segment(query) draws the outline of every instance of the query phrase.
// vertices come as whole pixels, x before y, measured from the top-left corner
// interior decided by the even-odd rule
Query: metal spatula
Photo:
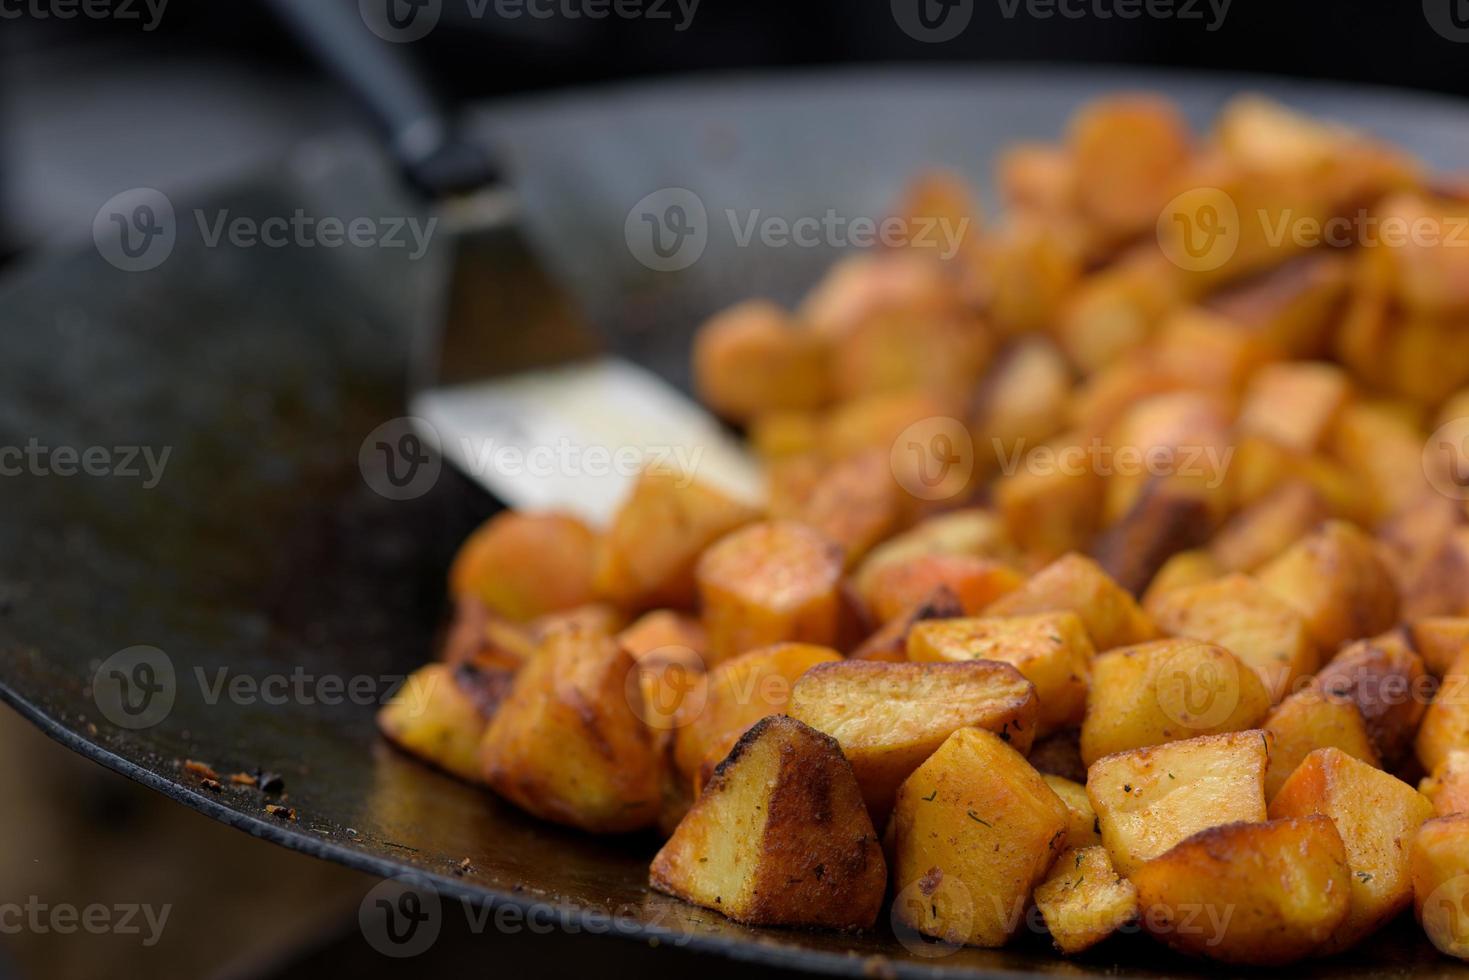
[[[571,297],[551,277],[522,230],[516,195],[501,179],[488,150],[465,140],[399,45],[383,40],[342,0],[269,0],[271,6],[312,52],[369,109],[408,185],[429,202],[438,220],[434,241],[446,278],[423,316],[413,353],[409,413],[444,457],[511,507],[567,509],[597,524],[609,518],[638,471],[649,461],[673,464],[743,499],[755,500],[761,487],[757,467],[740,445],[702,408],[653,373],[612,355],[616,343],[594,331]]]

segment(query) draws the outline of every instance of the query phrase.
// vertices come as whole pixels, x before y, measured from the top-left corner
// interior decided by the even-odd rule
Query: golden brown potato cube
[[[1320,357],[1328,352],[1329,343],[1351,275],[1348,261],[1331,250],[1315,250],[1244,281],[1213,293],[1202,302],[1205,307],[1226,317],[1247,331],[1265,338],[1291,358]]]
[[[1469,216],[1463,202],[1404,193],[1394,195],[1379,203],[1375,210],[1384,222],[1395,222],[1399,227],[1415,229],[1398,248],[1385,249],[1393,265],[1397,296],[1408,309],[1424,314],[1461,314],[1469,311],[1469,257],[1464,256],[1465,229]]]
[[[866,449],[877,448],[889,453],[904,431],[916,423],[926,420],[953,416],[956,408],[950,399],[922,390],[871,394],[835,405],[826,415],[822,436],[826,458],[838,459]],[[963,468],[955,466],[953,470],[957,473]]]
[[[893,923],[950,943],[995,947],[1003,945],[1023,922],[1027,900],[1065,846],[1068,813],[1064,804],[1019,753],[993,733],[977,728],[960,728],[903,783],[899,791],[889,831],[893,838],[892,877],[895,894]]]
[[[1300,611],[1315,642],[1328,655],[1348,640],[1376,635],[1396,623],[1399,599],[1391,576],[1379,556],[1372,537],[1354,526],[1341,521],[1330,521],[1257,570],[1260,583]]]
[[[1160,597],[1151,610],[1154,620],[1167,633],[1213,642],[1230,651],[1258,675],[1274,704],[1295,688],[1297,680],[1313,673],[1319,662],[1319,654],[1300,612],[1249,575],[1233,574],[1199,585],[1182,587]]]
[[[875,312],[849,329],[831,351],[832,392],[837,402],[878,393],[920,390],[963,396],[973,388],[992,356],[993,340],[978,321],[957,313],[942,317],[921,309],[892,309]]]
[[[1469,905],[1469,814],[1460,813],[1431,819],[1422,824],[1413,840],[1410,862],[1415,914],[1432,944],[1443,954],[1461,959],[1469,959],[1469,919],[1464,914]]]
[[[1234,822],[1262,822],[1265,818],[1264,775],[1269,753],[1270,735],[1256,730],[1192,738],[1113,754],[1094,762],[1088,771],[1087,792],[1097,814],[1102,840],[1119,872],[1131,876],[1139,867],[1201,830]]]
[[[1223,526],[1210,544],[1210,553],[1224,571],[1251,572],[1279,554],[1330,516],[1326,503],[1319,491],[1305,479],[1290,479],[1238,512]]]
[[[1068,554],[1058,559],[1036,573],[1018,589],[992,603],[984,611],[985,616],[1015,616],[1039,613],[1071,611],[1079,616],[1095,648],[1100,651],[1154,639],[1159,635],[1157,628],[1139,607],[1133,597],[1118,585],[1092,560],[1078,554]]]
[[[719,415],[740,423],[770,411],[795,411],[819,408],[830,399],[830,344],[819,332],[800,328],[783,309],[765,300],[748,300],[723,311],[701,326],[695,337],[693,355],[694,384],[700,398]]]
[[[1425,715],[1432,681],[1425,673],[1421,659],[1409,649],[1401,637],[1395,632],[1354,643],[1345,648],[1312,679],[1311,688],[1335,700],[1354,702],[1361,712],[1375,749],[1385,765],[1394,765],[1406,754]]]
[[[1254,671],[1223,647],[1182,637],[1115,649],[1092,660],[1092,690],[1081,729],[1080,752],[1087,765],[1109,754],[1204,735],[1244,730],[1254,727],[1269,712],[1270,696]]]
[[[639,715],[650,729],[667,737],[676,729],[688,723],[691,714],[702,710],[707,700],[706,656],[702,651],[703,635],[696,622],[682,618],[644,623],[657,612],[644,617],[617,637],[619,643],[634,659],[636,666],[635,678],[640,690]],[[662,611],[668,617],[677,615]]]
[[[866,590],[858,595],[877,622],[886,623],[899,617],[939,587],[945,587],[957,597],[966,614],[973,615],[1021,585],[1025,578],[1018,572],[1000,561],[959,554],[930,554],[885,564],[873,570],[865,579]]]
[[[1226,571],[1207,549],[1190,549],[1173,555],[1162,565],[1149,584],[1142,600],[1142,607],[1149,616],[1156,619],[1153,611],[1164,595],[1176,589],[1204,583],[1222,576]]]
[[[918,624],[908,635],[908,659],[917,662],[948,662],[997,661],[1011,665],[1033,684],[1039,701],[1039,737],[1079,723],[1085,710],[1090,660],[1096,653],[1079,617],[1069,611],[1016,617],[970,618],[936,620]]]
[[[1422,714],[1414,745],[1417,758],[1426,772],[1434,772],[1446,761],[1453,750],[1469,748],[1469,651],[1464,651],[1445,673],[1431,703]],[[1409,720],[1402,711],[1404,724]],[[1420,700],[1409,696],[1408,701]],[[1402,724],[1396,730],[1401,732]]]
[[[1072,848],[1088,847],[1101,844],[1100,829],[1096,814],[1087,795],[1084,785],[1059,775],[1043,772],[1041,776],[1067,807],[1069,816],[1067,840]]]
[[[843,561],[842,547],[812,528],[797,523],[777,521],[751,524],[720,539],[703,553],[697,564],[696,573],[704,624],[708,632],[712,664],[748,650],[783,641],[829,644],[836,639],[839,605],[838,592]]]
[[[1231,413],[1227,399],[1218,393],[1188,390],[1151,396],[1130,407],[1106,435],[1105,442],[1113,454],[1108,462],[1112,471],[1106,481],[1103,523],[1107,526],[1122,518],[1135,504],[1145,487],[1154,480],[1164,478],[1183,481],[1204,491],[1214,491],[1204,499],[1223,501],[1227,476]],[[1222,517],[1224,507],[1217,508]]]
[[[778,497],[772,493],[770,516],[777,520],[789,520],[812,527],[843,547],[847,567],[855,565],[871,548],[890,533],[900,518],[900,488],[893,475],[888,452],[870,449],[820,467],[815,481],[805,492]]]
[[[1076,113],[1068,125],[1068,143],[1075,160],[1080,204],[1087,214],[1120,236],[1127,236],[1152,227],[1169,195],[1169,189],[1189,159],[1192,140],[1186,123],[1173,104],[1154,96],[1141,94],[1113,96],[1091,102]]]
[[[1100,526],[1103,482],[1086,451],[1073,435],[1067,434],[1032,449],[993,484],[994,500],[1010,536],[1023,551],[1041,561],[1050,561],[1068,552],[1087,548]]]
[[[653,467],[642,472],[629,497],[618,510],[599,543],[595,583],[598,593],[622,606],[634,610],[660,605],[688,608],[695,600],[694,568],[700,554],[708,545],[759,516],[756,511],[683,473],[669,468]]]
[[[871,550],[853,575],[853,581],[860,593],[868,588],[867,580],[874,570],[886,564],[930,554],[962,554],[1005,561],[1013,564],[1019,557],[1019,553],[1010,539],[1003,520],[993,511],[982,508],[967,508],[930,517],[900,534],[886,540]]]
[[[1216,389],[1233,394],[1241,392],[1252,376],[1284,354],[1259,333],[1242,329],[1227,317],[1199,306],[1187,306],[1170,313],[1161,323],[1149,348],[1149,354],[1158,369],[1190,388]]]
[[[744,735],[717,769],[703,793],[651,863],[650,886],[750,925],[818,926],[836,928],[871,928],[885,896],[886,868],[879,841],[861,799],[857,783],[835,740],[788,717],[766,717]]]
[[[1224,509],[1213,502],[1205,488],[1190,480],[1163,477],[1149,482],[1138,495],[1130,510],[1092,542],[1091,553],[1101,567],[1125,589],[1135,595],[1143,594],[1156,573],[1175,553],[1204,544],[1217,524],[1216,514]]]
[[[763,413],[748,424],[746,433],[752,450],[763,460],[769,462],[819,452],[821,448],[822,428],[821,413],[812,410]]]
[[[1000,152],[996,165],[996,179],[1002,199],[1013,209],[1050,214],[1071,212],[1076,204],[1077,177],[1071,156],[1065,148],[1045,143],[1012,143]]]
[[[885,823],[900,784],[958,728],[975,727],[993,731],[1023,754],[1034,739],[1039,706],[1032,685],[1011,666],[987,661],[958,664],[890,664],[848,661],[815,666],[796,681],[787,714],[836,738],[853,770],[875,824]]]
[[[976,451],[976,461],[986,471],[992,470],[1001,459],[1015,452],[1017,448],[1036,445],[1054,436],[1066,426],[1072,382],[1071,371],[1064,358],[1053,344],[1041,337],[1026,337],[1008,348],[993,365],[976,392],[971,428]]]
[[[1090,948],[1136,917],[1138,910],[1137,890],[1131,881],[1116,872],[1105,849],[1100,846],[1073,847],[1057,858],[1047,879],[1036,888],[1034,898],[1057,949],[1064,954],[1073,955]]]
[[[1264,366],[1254,376],[1245,395],[1238,421],[1240,431],[1268,439],[1288,448],[1305,453],[1315,452],[1323,447],[1341,412],[1352,396],[1352,380],[1340,367],[1322,362],[1288,362]]]
[[[940,316],[951,313],[960,298],[950,271],[927,255],[908,250],[864,250],[834,264],[816,286],[809,292],[797,311],[798,319],[815,332],[837,342],[863,321],[878,312],[891,309],[923,309]]]
[[[1271,818],[1308,816],[1319,812],[1332,820],[1344,843],[1351,876],[1349,883],[1351,898],[1348,914],[1322,949],[1323,954],[1349,948],[1403,910],[1412,899],[1408,849],[1420,825],[1434,814],[1432,805],[1412,787],[1393,776],[1329,746],[1312,752],[1286,781],[1269,805]]]
[[[666,608],[645,613],[617,634],[616,639],[635,660],[641,660],[650,655],[654,655],[668,647],[687,649],[703,657],[707,654],[708,644],[707,635],[698,618]]]
[[[1175,268],[1156,249],[1128,255],[1085,279],[1076,287],[1061,310],[1055,326],[1057,340],[1072,362],[1088,376],[1120,363],[1126,355],[1142,346],[1153,334],[1162,318],[1182,301]],[[1147,373],[1157,376],[1159,372],[1150,364]],[[1156,387],[1162,379],[1154,379],[1147,387]],[[1084,425],[1086,416],[1076,416]],[[1082,405],[1073,408],[1080,413]]]
[[[1422,658],[1426,669],[1435,676],[1442,677],[1469,645],[1469,617],[1441,616],[1432,616],[1419,619],[1409,624],[1409,635],[1414,649]]]
[[[1042,331],[1054,319],[1065,298],[1074,288],[1082,273],[1072,234],[1050,222],[1015,220],[997,231],[976,254],[975,260],[983,270],[989,301],[986,315],[1004,337]]]
[[[574,516],[558,513],[523,513],[501,512],[477,529],[460,547],[450,571],[450,592],[456,596],[475,596],[491,611],[515,621],[525,621],[546,614],[570,609],[592,601],[596,538],[594,532]]]
[[[907,643],[910,632],[916,624],[927,621],[948,619],[963,616],[964,610],[957,596],[945,586],[937,586],[926,598],[912,606],[908,611],[884,624],[850,653],[851,659],[898,663],[907,661]]]
[[[1374,523],[1387,517],[1412,504],[1431,489],[1423,470],[1423,434],[1409,421],[1390,408],[1376,402],[1356,402],[1341,410],[1329,449],[1368,489]]]
[[[377,725],[384,736],[401,748],[468,782],[480,781],[478,747],[487,725],[514,681],[514,671],[502,668],[482,668],[468,662],[457,666],[434,662],[415,671],[377,713]]]
[[[1433,805],[1437,815],[1442,816],[1460,813],[1469,813],[1469,749],[1455,749],[1449,751],[1430,776],[1424,778],[1419,785],[1419,790]]]
[[[1405,583],[1402,596],[1402,618],[1412,621],[1428,616],[1460,616],[1469,613],[1469,528],[1453,526],[1437,541],[1430,556],[1421,565],[1414,576]]]
[[[1332,936],[1347,914],[1349,870],[1344,845],[1331,821],[1321,816],[1305,816],[1258,823],[1235,823],[1203,830],[1138,868],[1132,874],[1145,927],[1170,947],[1185,953],[1231,963],[1282,966],[1310,955]]]
[[[840,660],[840,654],[826,647],[797,643],[784,643],[750,651],[724,662],[709,672],[703,705],[696,711],[691,708],[686,721],[675,732],[673,754],[675,767],[692,784],[695,791],[701,788],[700,767],[706,758],[714,754],[716,764],[750,726],[767,715],[785,713],[795,680],[816,664]]]
[[[1328,697],[1316,690],[1306,689],[1294,693],[1280,702],[1261,726],[1274,736],[1274,744],[1266,774],[1265,790],[1267,800],[1272,800],[1286,780],[1309,754],[1317,748],[1332,747],[1374,766],[1379,766],[1379,760],[1360,710],[1354,701]]]
[[[622,832],[648,827],[656,819],[660,803],[659,766],[653,735],[641,717],[640,688],[627,680],[637,672],[633,659],[608,636],[571,627],[550,634],[535,657],[520,671],[478,746],[484,779],[498,794],[537,817],[594,832]]]

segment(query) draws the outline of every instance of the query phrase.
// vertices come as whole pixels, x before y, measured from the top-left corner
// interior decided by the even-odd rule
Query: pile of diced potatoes
[[[753,299],[705,323],[693,351],[697,388],[709,408],[745,430],[769,477],[765,500],[739,501],[690,473],[651,466],[606,528],[560,513],[499,513],[466,540],[449,575],[455,610],[438,660],[414,674],[378,720],[397,745],[545,820],[597,833],[656,832],[665,840],[651,864],[650,887],[755,925],[887,930],[939,944],[999,947],[1041,922],[1062,955],[1152,938],[1185,953],[1233,963],[1278,964],[1347,950],[1411,908],[1439,951],[1469,956],[1469,676],[1469,185],[1429,174],[1408,155],[1367,135],[1249,97],[1230,103],[1202,136],[1160,98],[1120,94],[1080,109],[1059,143],[1015,146],[996,163],[1005,218],[985,222],[964,182],[939,171],[913,181],[894,214],[910,224],[966,230],[956,249],[892,248],[841,260],[794,311]]]

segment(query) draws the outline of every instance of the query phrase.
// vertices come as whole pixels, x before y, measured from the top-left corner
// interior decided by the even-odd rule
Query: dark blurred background
[[[1133,19],[1099,16],[1097,0],[968,0],[972,19],[959,37],[939,43],[919,41],[901,29],[887,0],[666,0],[667,19],[567,17],[568,0],[541,4],[553,17],[529,17],[511,0],[441,0],[438,28],[411,47],[446,95],[462,102],[626,79],[653,79],[686,73],[799,68],[870,63],[1103,63],[1254,72],[1412,87],[1455,95],[1469,94],[1469,4],[1462,0],[1335,3],[1105,0],[1104,9],[1144,11]],[[98,203],[125,186],[201,185],[245,172],[322,129],[350,124],[355,109],[316,70],[258,0],[0,0],[0,264],[86,236]],[[356,930],[356,907],[373,882],[356,873],[309,860],[224,828],[63,751],[0,708],[0,771],[10,775],[0,817],[0,902],[152,901],[173,906],[162,941],[146,948],[133,937],[0,929],[0,976],[307,976],[335,969],[372,977],[406,969],[367,950]],[[514,976],[556,976],[593,969],[600,975],[736,975],[737,967],[590,937],[455,935],[452,930],[430,955],[412,963],[409,973],[454,969],[507,970]]]

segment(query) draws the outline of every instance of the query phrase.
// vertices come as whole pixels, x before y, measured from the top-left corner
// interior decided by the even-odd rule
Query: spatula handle
[[[421,193],[435,199],[478,190],[497,181],[498,174],[486,150],[461,137],[453,119],[405,51],[406,45],[391,43],[371,32],[351,0],[266,0],[268,4],[324,68],[328,70],[362,102],[373,117],[408,183]]]

